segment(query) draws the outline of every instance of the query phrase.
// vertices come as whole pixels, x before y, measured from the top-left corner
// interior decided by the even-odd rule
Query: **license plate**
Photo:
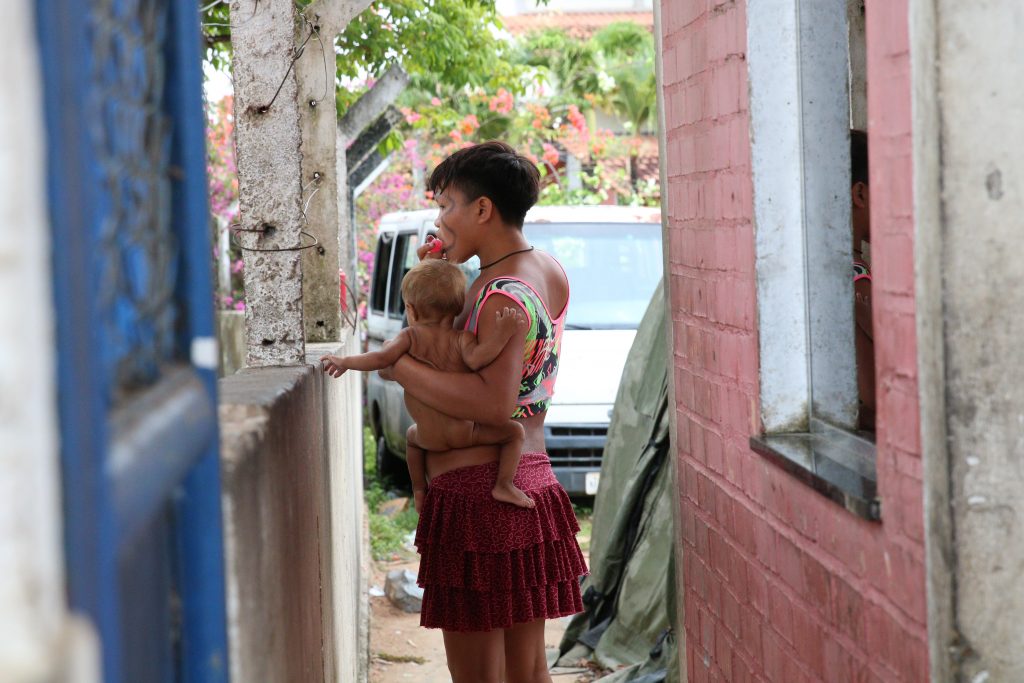
[[[600,472],[589,472],[585,474],[585,495],[596,495],[599,486]]]

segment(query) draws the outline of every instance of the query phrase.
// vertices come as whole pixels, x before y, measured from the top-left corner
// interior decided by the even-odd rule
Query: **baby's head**
[[[449,261],[437,259],[429,259],[420,262],[405,275],[402,282],[402,295],[406,306],[414,310],[409,316],[411,324],[418,321],[434,321],[457,316],[462,311],[465,301],[466,277],[460,268]]]

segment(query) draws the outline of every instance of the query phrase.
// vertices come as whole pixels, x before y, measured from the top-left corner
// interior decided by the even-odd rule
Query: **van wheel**
[[[384,435],[380,434],[377,441],[376,461],[378,480],[387,481],[396,486],[408,489],[411,485],[406,464],[388,449]]]

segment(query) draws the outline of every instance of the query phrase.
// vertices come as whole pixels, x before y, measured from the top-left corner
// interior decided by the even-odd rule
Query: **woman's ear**
[[[491,199],[485,196],[480,196],[475,203],[475,208],[477,212],[477,217],[478,223],[487,223],[491,218],[494,212],[494,205]]]

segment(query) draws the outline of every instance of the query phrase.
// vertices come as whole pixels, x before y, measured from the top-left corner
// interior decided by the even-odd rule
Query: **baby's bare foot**
[[[510,482],[506,483],[500,482],[495,485],[492,491],[492,497],[498,501],[505,502],[525,508],[535,508],[535,502],[522,491]]]

